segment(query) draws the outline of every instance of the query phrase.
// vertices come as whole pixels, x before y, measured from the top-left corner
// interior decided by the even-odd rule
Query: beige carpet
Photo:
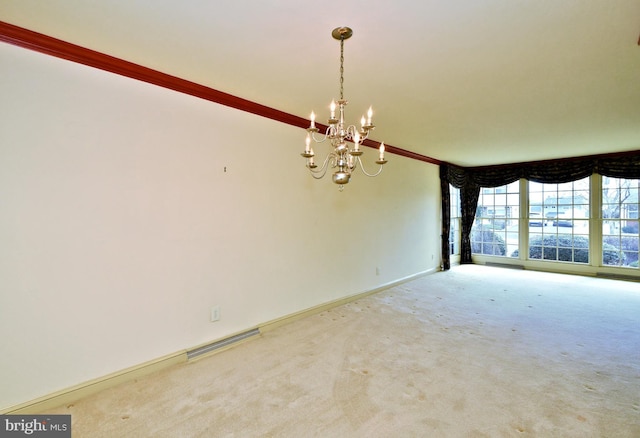
[[[636,283],[476,266],[470,265],[427,276],[380,293],[282,327],[232,349],[125,384],[48,413],[72,414],[74,437],[548,437],[640,437],[640,284]]]

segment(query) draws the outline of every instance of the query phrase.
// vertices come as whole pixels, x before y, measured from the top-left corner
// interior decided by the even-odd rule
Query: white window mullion
[[[520,194],[519,203],[520,207],[519,224],[519,250],[518,254],[520,260],[524,261],[528,259],[529,249],[529,198],[528,181],[522,177],[519,182]]]
[[[600,267],[602,264],[603,253],[602,255],[602,226],[602,176],[598,174],[593,174],[591,178],[590,201],[589,227],[590,255],[590,265],[594,267]]]

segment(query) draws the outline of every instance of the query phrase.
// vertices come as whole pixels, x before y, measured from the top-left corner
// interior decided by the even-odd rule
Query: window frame
[[[608,178],[619,181],[624,180],[636,182],[632,189],[636,194],[631,198],[635,198],[635,202],[625,202],[621,199],[617,202],[620,206],[621,210],[623,205],[636,207],[631,210],[636,212],[635,216],[638,216],[638,210],[640,210],[640,178],[627,178],[601,177],[602,181],[600,187],[600,194],[601,198],[599,212],[599,241],[601,245],[600,261],[602,267],[613,267],[628,271],[638,269],[638,266],[633,266],[632,263],[638,264],[638,260],[640,255],[640,236],[638,233],[625,236],[624,230],[623,221],[634,224],[637,230],[640,226],[640,220],[636,217],[623,217],[622,211],[620,211],[617,218],[605,217],[605,205],[615,205],[614,203],[608,202],[604,202],[605,182]],[[605,245],[610,244],[607,240],[611,241],[613,237],[618,237],[620,245],[615,252],[623,263],[617,264],[605,264],[605,255],[610,249],[605,250]],[[621,241],[625,237],[630,241],[635,240],[636,251],[625,251]],[[618,233],[612,232],[605,234],[605,227],[607,222],[618,223]],[[631,262],[625,259],[631,255]]]
[[[527,244],[526,259],[536,261],[570,263],[589,265],[593,256],[590,243],[591,238],[590,229],[593,223],[588,219],[592,216],[591,201],[592,186],[591,177],[586,177],[578,180],[562,183],[540,183],[527,181],[526,188],[529,201],[526,208],[528,222],[527,226],[529,233]],[[540,232],[531,232],[532,215],[532,208],[539,208],[540,214]],[[539,257],[531,257],[532,248],[539,248]],[[533,239],[539,240],[540,245],[531,245]],[[538,194],[536,201],[532,203],[532,198]],[[582,192],[586,191],[586,197]],[[582,185],[587,187],[578,187]]]

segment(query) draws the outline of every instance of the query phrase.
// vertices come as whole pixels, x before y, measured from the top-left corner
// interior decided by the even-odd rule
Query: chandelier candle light
[[[384,142],[379,145],[379,159],[375,162],[381,166],[376,173],[368,173],[365,169],[360,158],[363,153],[361,146],[375,127],[372,121],[373,110],[370,106],[366,117],[362,115],[360,131],[353,125],[345,125],[344,110],[348,102],[344,98],[343,88],[344,58],[344,41],[352,36],[353,30],[347,27],[339,27],[332,31],[333,38],[340,41],[340,98],[337,102],[332,101],[330,105],[330,115],[326,132],[322,135],[318,135],[319,130],[315,124],[315,113],[311,112],[310,125],[307,131],[305,150],[301,155],[307,159],[306,165],[314,178],[319,179],[324,178],[329,166],[336,169],[332,176],[333,182],[339,185],[340,191],[349,182],[352,172],[356,170],[359,165],[365,176],[374,177],[380,174],[384,165],[387,161],[384,157]],[[317,143],[321,143],[329,139],[333,149],[326,157],[320,169],[314,161],[315,154],[311,145],[312,140]],[[351,141],[353,145],[350,149],[347,141]],[[338,113],[336,118],[336,108]]]

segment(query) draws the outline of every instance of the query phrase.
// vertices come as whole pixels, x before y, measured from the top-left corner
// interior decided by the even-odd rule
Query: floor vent
[[[187,356],[188,360],[192,359],[199,356],[203,355],[238,342],[253,336],[261,334],[258,328],[256,328],[251,330],[238,334],[222,340],[214,342],[210,344],[196,348],[187,352]]]
[[[499,263],[493,262],[486,262],[485,264],[486,266],[495,267],[507,268],[512,269],[523,270],[525,269],[524,265],[516,264]]]
[[[631,281],[640,282],[640,277],[630,275],[620,274],[613,274],[609,273],[597,272],[596,277],[600,278],[611,279],[620,280]]]

